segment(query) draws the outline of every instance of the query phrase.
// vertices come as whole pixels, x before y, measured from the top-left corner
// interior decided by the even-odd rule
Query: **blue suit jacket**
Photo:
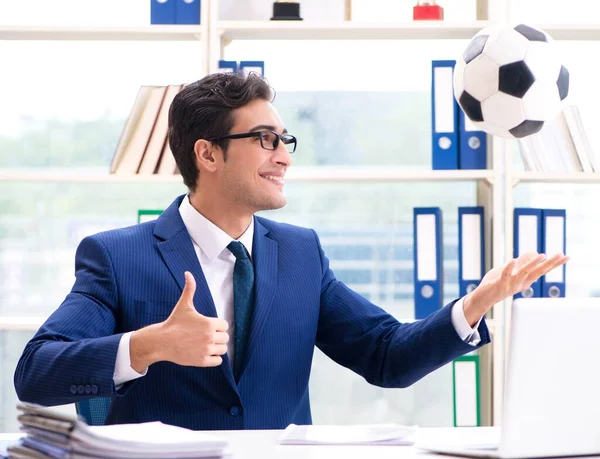
[[[225,354],[222,366],[211,368],[184,367],[168,362],[156,363],[149,368],[146,376],[127,383],[117,391],[113,382],[115,360],[121,334],[167,319],[179,298],[184,284],[184,271],[190,270],[198,283],[193,303],[200,314],[216,317],[216,310],[189,235],[179,214],[180,195],[156,221],[86,237],[79,245],[76,255],[76,280],[71,292],[25,347],[15,372],[15,387],[20,400],[49,406],[77,402],[87,397],[114,396],[106,423],[128,423],[160,420],[166,423],[196,429],[259,429],[284,428],[290,423],[311,424],[308,384],[315,344],[335,361],[361,375],[370,383],[385,387],[407,387],[433,370],[474,349],[459,338],[451,322],[451,307],[447,306],[422,321],[403,324],[347,287],[335,278],[314,231],[256,217],[253,247],[253,262],[255,267],[256,299],[246,357],[239,383],[235,383],[230,362]],[[483,344],[490,342],[487,327],[482,320],[479,330]]]

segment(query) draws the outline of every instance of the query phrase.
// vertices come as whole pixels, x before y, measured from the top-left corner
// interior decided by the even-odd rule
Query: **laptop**
[[[502,427],[452,429],[443,436],[426,435],[418,439],[415,446],[428,451],[458,456],[508,459],[600,455],[600,298],[521,298],[514,301],[511,316],[511,329],[506,369]]]

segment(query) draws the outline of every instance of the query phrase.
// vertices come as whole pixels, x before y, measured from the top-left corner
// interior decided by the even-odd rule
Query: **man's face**
[[[285,173],[292,161],[286,145],[281,141],[275,150],[270,150],[263,148],[259,137],[230,139],[225,160],[219,172],[220,192],[235,204],[253,213],[262,210],[279,209],[287,203],[283,190],[283,181]],[[281,134],[285,133],[285,128],[276,110],[271,103],[264,100],[254,100],[245,106],[236,110],[234,114],[234,124],[229,134],[245,133],[249,132],[271,130]],[[263,138],[263,145],[273,144],[274,134],[267,133]]]

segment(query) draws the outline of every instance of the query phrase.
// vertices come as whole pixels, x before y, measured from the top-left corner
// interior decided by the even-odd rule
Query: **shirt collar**
[[[189,201],[189,196],[186,194],[179,207],[179,211],[184,224],[193,241],[197,244],[211,262],[217,258],[229,244],[233,239],[225,232],[205,217],[194,208]],[[237,241],[242,243],[252,259],[252,248],[254,228],[254,218],[252,218],[250,225]]]

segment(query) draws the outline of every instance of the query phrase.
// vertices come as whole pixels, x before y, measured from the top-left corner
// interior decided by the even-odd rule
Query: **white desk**
[[[332,459],[336,458],[347,459],[410,459],[414,458],[425,459],[432,458],[439,459],[445,456],[431,454],[410,446],[352,446],[279,445],[278,440],[282,430],[247,430],[245,431],[213,431],[209,433],[225,437],[229,442],[232,459]],[[447,438],[450,433],[455,440],[469,437],[474,431],[470,428],[421,428],[419,435],[442,437]],[[22,434],[0,434],[0,445],[9,442],[15,442]],[[476,429],[494,435],[498,430],[494,428],[483,427]]]
[[[260,431],[216,431],[215,434],[224,436],[228,439],[234,459],[331,459],[335,458],[350,459],[406,459],[417,458],[422,459],[433,458],[437,459],[444,458],[444,456],[429,453],[410,446],[352,446],[312,445],[279,445],[278,440],[282,430],[262,430]],[[431,436],[448,438],[449,434],[456,441],[469,438],[473,433],[473,428],[421,428],[419,432],[421,436]],[[484,433],[486,437],[495,438],[499,432],[498,428],[488,427],[474,428]]]

